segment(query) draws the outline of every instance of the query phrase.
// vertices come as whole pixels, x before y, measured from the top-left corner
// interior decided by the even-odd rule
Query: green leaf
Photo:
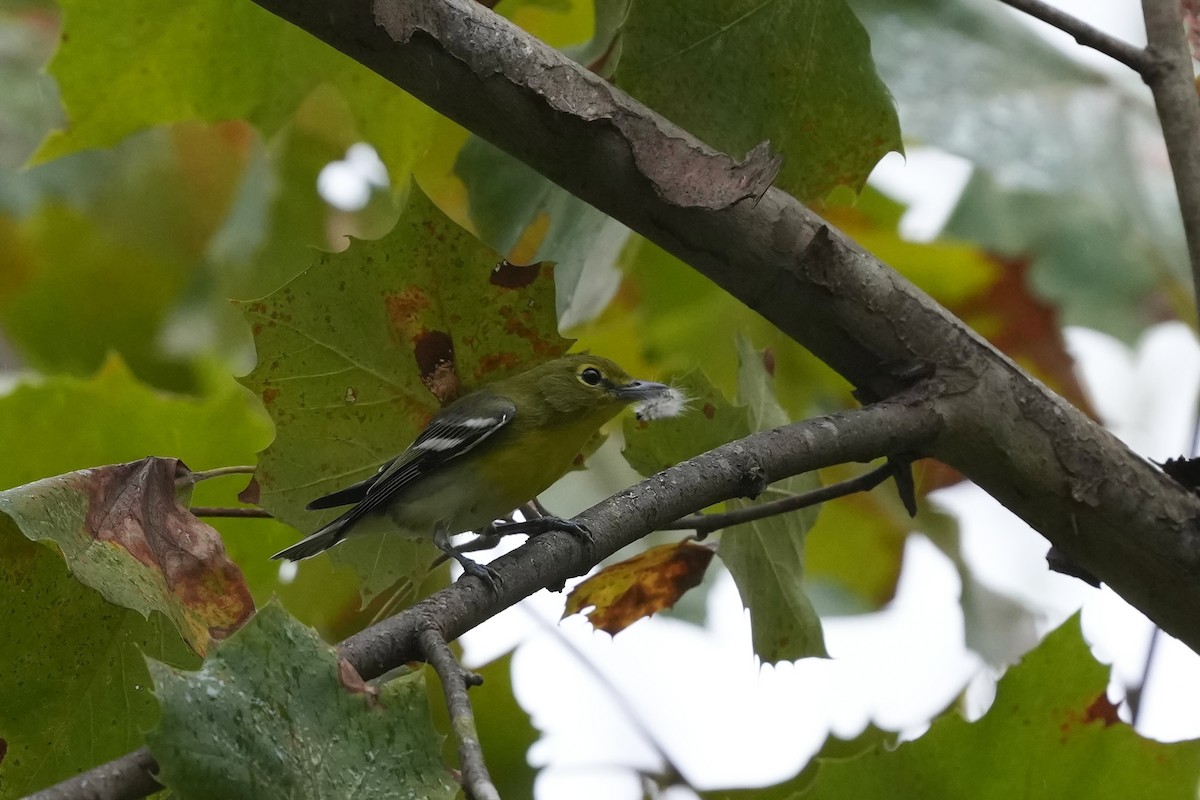
[[[718,553],[736,582],[744,607],[749,608],[754,652],[767,663],[826,655],[820,621],[804,589],[804,539],[817,511],[808,511],[776,516],[728,529],[722,533]],[[626,421],[627,461],[640,472],[647,475],[749,433],[788,422],[787,417],[774,399],[774,385],[765,369],[762,354],[754,352],[745,341],[739,343],[742,362],[739,372],[739,399],[745,404],[733,406],[710,384],[694,372],[672,382],[690,396],[692,410],[685,415],[648,424]],[[765,502],[814,487],[811,477],[800,476],[777,482],[753,502]],[[729,508],[741,508],[754,503],[733,499],[725,504]]]
[[[838,184],[860,189],[876,162],[890,150],[901,150],[900,131],[891,97],[876,74],[867,33],[843,0],[699,0],[683,3],[636,1],[623,28],[623,47],[616,81],[641,101],[714,146],[738,157],[766,138],[785,159],[776,183],[804,200],[822,197]]]
[[[162,713],[160,724],[146,738],[160,766],[157,778],[183,800],[222,800],[284,798],[321,800],[343,797],[451,799],[457,790],[439,759],[440,740],[433,730],[425,687],[420,672],[390,681],[379,688],[363,684],[359,676],[310,630],[273,603],[210,655],[198,672],[186,672],[154,660],[149,663]]]
[[[231,0],[200,0],[183,4],[152,4],[142,0],[115,0],[101,6],[81,0],[64,0],[65,24],[61,44],[49,70],[57,80],[71,124],[47,138],[35,158],[41,162],[84,149],[110,146],[139,129],[174,121],[246,119],[268,136],[278,130],[312,91],[323,84],[335,86],[352,109],[361,135],[374,145],[394,175],[405,175],[423,147],[433,113],[389,82],[292,25],[253,4]]]
[[[4,676],[0,683],[0,739],[8,748],[0,762],[0,800],[19,798],[142,746],[143,732],[158,719],[142,652],[184,667],[199,663],[164,616],[153,612],[148,619],[138,612],[114,606],[70,575],[61,557],[48,546],[27,540],[7,517],[0,515],[0,640],[0,659]]]
[[[1116,717],[1116,710],[1105,695],[1109,670],[1094,661],[1082,639],[1077,615],[1058,629],[1001,680],[992,707],[979,722],[969,723],[952,711],[935,721],[928,733],[914,741],[902,743],[893,751],[878,749],[851,761],[823,764],[805,800],[844,798],[903,800],[907,798],[954,797],[989,799],[1086,797],[1098,800],[1138,797],[1193,799],[1200,774],[1200,741],[1166,744],[1143,738]]]
[[[306,532],[337,513],[313,514],[302,510],[309,500],[363,478],[408,446],[439,406],[465,390],[512,374],[564,352],[569,343],[556,334],[551,268],[547,264],[526,267],[498,264],[500,258],[444,216],[414,187],[403,217],[389,236],[374,242],[355,242],[346,253],[322,255],[302,275],[263,300],[240,304],[254,331],[259,365],[243,382],[260,396],[276,425],[276,439],[261,457],[258,481],[262,505],[278,518]],[[399,535],[367,533],[331,551],[336,562],[351,564],[361,577],[364,597],[369,598],[399,580],[419,585],[434,554],[433,547]],[[424,538],[430,531],[412,532]]]

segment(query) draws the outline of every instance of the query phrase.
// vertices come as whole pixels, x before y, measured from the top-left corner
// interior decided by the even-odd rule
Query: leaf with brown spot
[[[183,504],[191,488],[177,489],[176,480],[189,474],[185,465],[175,459],[150,457],[134,462],[77,471],[0,492],[0,511],[10,517],[29,540],[51,540],[59,547],[71,571],[79,581],[101,593],[109,602],[147,614],[157,609],[173,621],[182,636],[197,653],[203,654],[213,639],[222,639],[241,626],[254,612],[253,599],[238,566],[228,559],[218,532],[192,515]]]
[[[276,428],[276,439],[261,455],[257,476],[261,505],[278,519],[307,534],[339,512],[306,512],[307,501],[362,479],[407,447],[441,405],[485,383],[508,376],[565,352],[571,342],[558,335],[552,265],[542,263],[523,268],[521,286],[497,285],[494,268],[502,258],[445,216],[413,185],[405,210],[392,232],[378,241],[355,241],[342,253],[319,255],[304,272],[277,292],[240,307],[255,332],[258,365],[242,382],[263,399]],[[351,539],[331,552],[333,560],[355,568],[366,600],[399,581],[411,587],[421,582],[434,555],[432,545],[387,534],[369,534]]]
[[[652,548],[630,559],[607,567],[578,585],[568,596],[564,616],[582,612],[591,607],[586,617],[597,628],[614,635],[642,618],[673,606],[684,593],[701,582],[715,552],[711,546],[684,541]]]

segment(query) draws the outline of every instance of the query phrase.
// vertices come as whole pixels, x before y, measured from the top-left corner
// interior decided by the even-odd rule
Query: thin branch
[[[196,517],[256,518],[273,518],[271,514],[264,509],[251,507],[220,507],[192,506],[189,510]]]
[[[1152,91],[1177,192],[1191,269],[1196,310],[1200,313],[1200,110],[1190,50],[1186,39],[1179,0],[1141,0],[1148,42],[1148,50],[1155,62],[1152,68],[1142,72],[1142,77]]]
[[[433,667],[441,681],[453,731],[458,742],[462,784],[468,798],[472,800],[500,800],[499,794],[488,774],[476,728],[473,711],[468,694],[468,687],[480,685],[483,679],[461,667],[442,634],[435,624],[428,624],[420,632],[418,638],[425,661]]]
[[[594,534],[590,545],[566,533],[551,533],[529,539],[523,546],[490,563],[502,578],[496,591],[489,590],[476,578],[466,577],[399,613],[344,640],[337,648],[365,681],[380,676],[396,666],[422,658],[424,650],[418,637],[433,622],[444,639],[454,639],[542,588],[587,572],[596,564],[636,540],[695,509],[755,491],[764,480],[773,481],[836,464],[868,461],[894,453],[922,452],[942,431],[943,420],[924,393],[914,392],[903,397],[758,433],[722,446],[663,471],[592,507],[575,518]],[[146,783],[156,764],[143,749],[34,795],[35,800],[93,800],[89,776],[102,770],[118,788],[99,800],[131,800],[150,794]]]
[[[1156,59],[1145,50],[1104,32],[1097,28],[1071,15],[1040,0],[1000,0],[1008,5],[1048,24],[1072,36],[1079,44],[1096,50],[1131,68],[1143,76],[1155,67]]]
[[[717,530],[801,509],[854,493],[871,490],[892,475],[892,464],[885,464],[859,476],[813,490],[773,501],[719,513],[689,515],[663,526],[661,530],[696,530],[699,540]]]
[[[197,471],[191,472],[179,479],[179,482],[184,482],[193,484],[205,480],[229,475],[252,474],[256,471],[255,465],[236,465],[234,466],[221,467],[203,471]]]

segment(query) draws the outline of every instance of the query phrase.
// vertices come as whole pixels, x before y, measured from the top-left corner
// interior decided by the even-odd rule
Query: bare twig
[[[1079,44],[1096,50],[1128,66],[1143,75],[1154,68],[1155,58],[1145,50],[1108,34],[1077,18],[1040,0],[1000,0],[1008,5],[1071,35]]]
[[[473,800],[500,800],[499,795],[487,771],[475,724],[474,715],[468,695],[468,687],[482,684],[482,678],[462,668],[436,624],[427,623],[420,632],[418,638],[424,658],[436,671],[441,681],[453,731],[457,740],[463,786],[467,796]]]
[[[196,517],[255,518],[274,518],[265,509],[250,507],[220,507],[192,506],[189,510]]]
[[[857,492],[868,491],[886,480],[892,473],[892,465],[886,464],[852,479],[770,502],[719,513],[705,514],[692,514],[662,526],[661,530],[695,530],[700,539],[717,530],[805,508]]]
[[[1142,77],[1152,91],[1161,125],[1179,202],[1191,269],[1196,307],[1200,312],[1200,112],[1190,50],[1186,40],[1179,0],[1141,0],[1148,42],[1147,50],[1155,62],[1152,67],[1142,72]]]
[[[221,467],[208,470],[191,472],[179,479],[179,482],[194,484],[208,479],[230,475],[249,474],[253,474],[256,470],[255,465],[236,465],[234,466]]]

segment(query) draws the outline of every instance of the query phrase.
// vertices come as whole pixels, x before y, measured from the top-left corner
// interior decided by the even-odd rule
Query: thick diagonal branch
[[[710,148],[539,41],[470,0],[254,0],[342,51],[682,259],[758,312],[872,396],[889,397],[903,382],[881,365],[918,362],[933,365],[942,392],[939,403],[951,428],[931,453],[964,473],[1047,537],[1057,547],[1191,647],[1200,648],[1200,554],[1200,501],[1000,354],[947,311],[784,192],[771,188],[756,199],[766,163],[760,153],[741,163]],[[695,196],[689,191],[700,183],[712,184]]]

